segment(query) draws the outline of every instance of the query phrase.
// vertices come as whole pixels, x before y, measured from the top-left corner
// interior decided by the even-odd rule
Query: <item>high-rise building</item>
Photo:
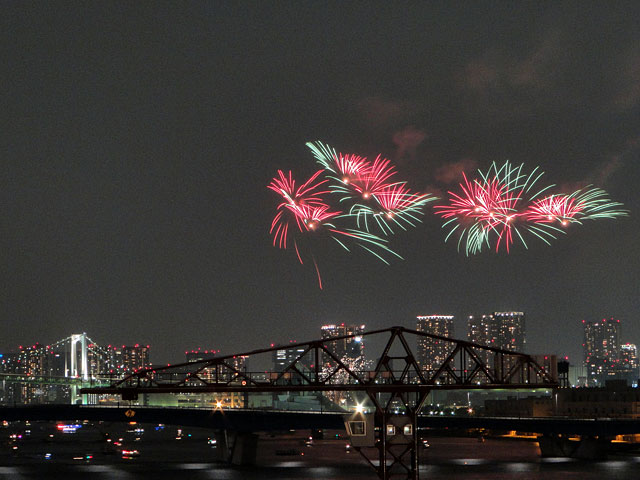
[[[296,341],[290,341],[289,343],[291,347],[280,349],[273,351],[273,368],[275,372],[282,372],[291,364],[299,358],[305,353],[306,347],[296,345]],[[304,365],[306,359],[303,358],[299,363],[299,365]]]
[[[604,385],[605,380],[615,376],[620,364],[620,343],[619,339],[620,321],[612,318],[608,320],[604,319],[597,322],[590,322],[582,321],[584,330],[584,341],[583,345],[584,357],[584,362],[587,372],[587,381],[589,386],[599,386]]]
[[[0,384],[0,404],[11,404],[22,403],[21,385],[20,384],[3,380]],[[6,353],[0,355],[0,373],[7,374],[17,374],[21,373],[20,370],[19,353]]]
[[[495,312],[491,314],[479,316],[470,316],[468,319],[468,339],[470,342],[511,351],[524,352],[526,343],[525,332],[525,314],[522,312],[514,312]],[[485,350],[478,350],[478,354],[486,364],[490,364],[493,354]],[[505,367],[509,368],[509,361]]]
[[[208,360],[213,359],[216,354],[219,354],[220,350],[210,349],[206,349],[204,350],[199,347],[198,349],[194,349],[189,351],[185,351],[186,362],[190,363],[204,360]]]
[[[467,333],[468,341],[481,345],[496,347],[498,346],[499,336],[497,325],[492,315],[474,315],[468,317],[468,331]],[[475,352],[486,365],[490,362],[491,354],[487,351],[479,349]]]
[[[150,346],[146,345],[134,344],[136,345],[123,347],[123,362],[127,371],[135,371],[146,368],[150,366],[149,354]]]
[[[15,354],[5,354],[2,358],[2,369],[4,373],[11,373],[27,377],[44,377],[48,375],[47,346],[37,343],[31,346],[19,346],[20,351]],[[37,404],[46,403],[48,385],[39,384],[35,382],[24,382],[13,381],[6,383],[4,381],[0,387],[4,392],[2,396],[16,403],[31,404]]]
[[[120,347],[109,345],[106,349],[108,358],[107,363],[109,373],[122,375],[130,373],[150,366],[150,360],[149,355],[150,345],[145,345],[136,344],[132,346],[123,345]]]
[[[621,377],[626,379],[633,385],[637,385],[640,373],[639,370],[640,365],[637,352],[637,348],[636,344],[626,343],[621,345],[620,350],[620,355],[619,370]]]
[[[327,349],[333,353],[337,358],[341,359],[345,358],[353,360],[359,360],[364,358],[364,343],[362,335],[364,335],[365,325],[346,325],[344,323],[337,325],[333,324],[327,325],[322,325],[321,330],[322,338],[325,342]],[[341,338],[337,340],[331,340],[341,337],[348,336],[353,335],[349,338]]]
[[[500,348],[511,351],[524,352],[526,343],[525,332],[525,316],[523,312],[494,312],[493,317],[498,323],[498,341]]]
[[[427,375],[432,374],[440,367],[453,348],[453,344],[439,339],[419,336],[417,342],[417,361],[419,366]],[[444,337],[453,337],[454,327],[454,316],[450,315],[417,316],[417,331]]]

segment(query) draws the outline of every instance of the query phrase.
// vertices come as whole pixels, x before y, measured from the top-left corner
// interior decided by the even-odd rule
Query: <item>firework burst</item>
[[[340,203],[351,203],[347,215],[355,218],[357,227],[369,232],[371,227],[376,224],[382,234],[386,235],[393,234],[393,225],[405,230],[410,226],[415,227],[423,213],[424,205],[436,198],[428,194],[411,193],[406,186],[406,182],[393,180],[396,173],[395,168],[390,161],[379,155],[372,162],[361,156],[338,153],[332,148],[319,142],[306,144],[311,149],[318,162],[327,172],[330,182],[329,189],[340,196]]]
[[[368,201],[376,194],[392,185],[389,180],[395,175],[395,170],[390,161],[379,155],[372,163],[364,157],[355,155],[338,153],[332,148],[319,142],[308,142],[307,145],[311,150],[320,165],[326,170],[330,183],[331,191],[341,195],[341,202],[349,200],[356,201]]]
[[[559,233],[564,233],[563,227],[586,219],[611,218],[627,215],[627,211],[619,208],[622,204],[612,201],[603,190],[591,187],[571,193],[542,196],[553,184],[538,190],[535,186],[543,174],[537,167],[528,175],[523,172],[523,165],[515,167],[506,161],[500,168],[495,162],[486,173],[479,171],[480,177],[470,182],[463,173],[464,181],[460,185],[461,193],[449,192],[450,198],[449,205],[435,206],[436,213],[446,220],[443,226],[450,229],[445,241],[456,232],[459,236],[458,250],[463,244],[467,255],[479,253],[485,248],[494,244],[497,252],[502,244],[508,251],[517,238],[527,249],[525,234],[531,234],[548,244]]]
[[[436,213],[446,220],[444,227],[451,228],[445,240],[455,233],[459,234],[458,249],[464,244],[466,255],[479,253],[494,242],[497,252],[502,244],[508,252],[516,239],[520,240],[526,248],[527,244],[520,230],[524,229],[547,242],[547,237],[555,238],[551,232],[555,227],[543,227],[524,224],[521,212],[522,205],[550,187],[537,191],[533,188],[543,174],[537,168],[527,175],[523,173],[523,165],[513,166],[507,161],[500,167],[494,162],[486,173],[479,171],[480,177],[471,181],[463,173],[463,181],[460,185],[461,193],[449,192],[450,198],[449,205],[435,206]]]
[[[270,233],[273,237],[273,245],[285,250],[292,241],[299,263],[304,263],[302,250],[308,251],[315,267],[320,288],[322,288],[322,281],[317,262],[310,243],[315,238],[331,238],[347,251],[356,245],[388,264],[385,255],[402,258],[387,245],[387,240],[357,228],[340,227],[334,222],[341,217],[346,217],[341,211],[335,210],[326,202],[325,197],[330,191],[322,189],[327,180],[320,177],[322,169],[297,188],[291,172],[287,174],[280,170],[277,175],[267,187],[278,194],[282,200],[272,221]],[[303,243],[307,248],[300,248]]]
[[[283,171],[279,170],[277,175],[267,187],[281,196],[284,200],[277,206],[277,213],[272,222],[270,232],[273,236],[273,245],[282,248],[287,249],[287,240],[292,232],[291,226],[294,221],[300,231],[308,230],[307,222],[312,222],[313,215],[328,215],[329,206],[324,201],[322,196],[329,192],[325,190],[320,190],[322,185],[327,182],[318,178],[323,171],[319,170],[298,188],[290,170],[287,176]]]
[[[349,211],[349,215],[354,216],[359,227],[369,231],[372,219],[384,235],[393,234],[393,226],[397,226],[406,231],[408,227],[415,227],[421,220],[424,205],[436,199],[429,194],[419,194],[410,192],[404,183],[397,183],[380,190],[372,197],[368,203],[355,203]]]
[[[558,223],[565,226],[573,222],[580,222],[577,218],[585,208],[573,197],[561,194],[548,196],[538,200],[533,201],[527,210],[523,213],[523,217],[529,221],[541,224]]]

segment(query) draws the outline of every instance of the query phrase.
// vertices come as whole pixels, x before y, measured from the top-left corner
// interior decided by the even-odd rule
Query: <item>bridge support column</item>
[[[395,408],[391,409],[388,403],[384,408],[376,399],[376,411],[371,414],[355,414],[348,416],[345,420],[346,431],[350,436],[351,444],[376,471],[379,478],[383,480],[399,479],[408,480],[417,480],[419,476],[417,421],[417,406],[421,406],[421,400],[415,404],[407,401],[403,409],[403,413],[396,413]]]
[[[375,407],[374,420],[374,433],[371,445],[376,449],[377,462],[369,458],[363,448],[356,448],[360,453],[376,470],[379,478],[383,480],[399,479],[408,480],[419,480],[419,459],[417,421],[417,416],[427,396],[431,392],[429,388],[415,389],[405,388],[410,383],[419,378],[424,387],[426,381],[399,326],[394,328],[376,368],[375,373],[370,379],[373,387],[366,392]],[[388,387],[386,391],[375,388],[375,380],[379,380]],[[392,350],[398,352],[392,355]]]
[[[243,433],[237,432],[235,435],[235,439],[232,450],[231,461],[232,465],[256,465],[258,435],[251,433]]]
[[[217,454],[216,455],[218,461],[224,462],[239,466],[244,465],[253,465],[256,463],[257,451],[258,435],[252,433],[223,430],[215,432]]]
[[[215,430],[214,434],[216,441],[216,460],[220,462],[230,463],[231,454],[231,450],[229,444],[227,430]]]
[[[589,436],[587,437],[583,436],[580,441],[578,446],[573,457],[580,459],[593,460],[602,460],[607,458],[610,443],[609,439]]]

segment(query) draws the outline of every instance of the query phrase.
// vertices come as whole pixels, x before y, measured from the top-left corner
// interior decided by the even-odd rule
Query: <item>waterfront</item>
[[[232,467],[217,461],[217,449],[207,431],[199,429],[179,429],[172,427],[158,430],[148,426],[142,436],[129,426],[129,432],[111,432],[112,442],[123,439],[123,449],[135,448],[140,455],[124,456],[121,449],[115,452],[104,449],[105,441],[96,437],[97,427],[85,426],[85,432],[60,436],[58,441],[45,441],[50,431],[32,424],[29,436],[15,443],[20,447],[13,451],[11,442],[5,443],[0,456],[0,479],[134,479],[151,478],[155,480],[180,479],[259,480],[264,478],[295,480],[324,479],[340,480],[377,478],[359,454],[346,448],[349,440],[338,436],[341,432],[326,432],[324,439],[308,441],[307,432],[286,432],[276,436],[261,435],[258,444],[257,466],[249,467]],[[607,461],[582,461],[566,458],[540,458],[537,442],[523,439],[489,438],[484,442],[478,442],[476,438],[429,436],[429,448],[420,448],[420,478],[429,479],[499,480],[506,479],[558,480],[563,479],[634,479],[640,467],[640,452],[612,456]],[[99,431],[103,437],[107,428],[101,424]]]

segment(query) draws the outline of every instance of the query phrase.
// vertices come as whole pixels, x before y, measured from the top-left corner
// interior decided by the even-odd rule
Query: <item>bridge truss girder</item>
[[[335,343],[357,336],[351,335],[294,344],[299,352],[281,372],[271,372],[266,378],[258,377],[237,366],[236,358],[273,354],[276,350],[291,349],[291,345],[274,347],[199,361],[143,370],[114,381],[109,387],[95,387],[82,389],[83,393],[122,395],[123,399],[133,399],[140,393],[271,392],[364,392],[375,408],[376,439],[371,448],[357,448],[363,456],[375,469],[381,479],[402,478],[417,479],[419,461],[417,417],[429,393],[434,390],[547,388],[557,386],[557,381],[528,355],[398,327],[393,327],[357,335],[362,336],[389,335],[385,345],[373,370],[364,369],[337,353]],[[432,371],[424,371],[418,364],[407,339],[408,334],[444,343],[448,348],[448,356]],[[411,422],[411,432],[400,442],[386,431],[388,423],[399,410]]]

